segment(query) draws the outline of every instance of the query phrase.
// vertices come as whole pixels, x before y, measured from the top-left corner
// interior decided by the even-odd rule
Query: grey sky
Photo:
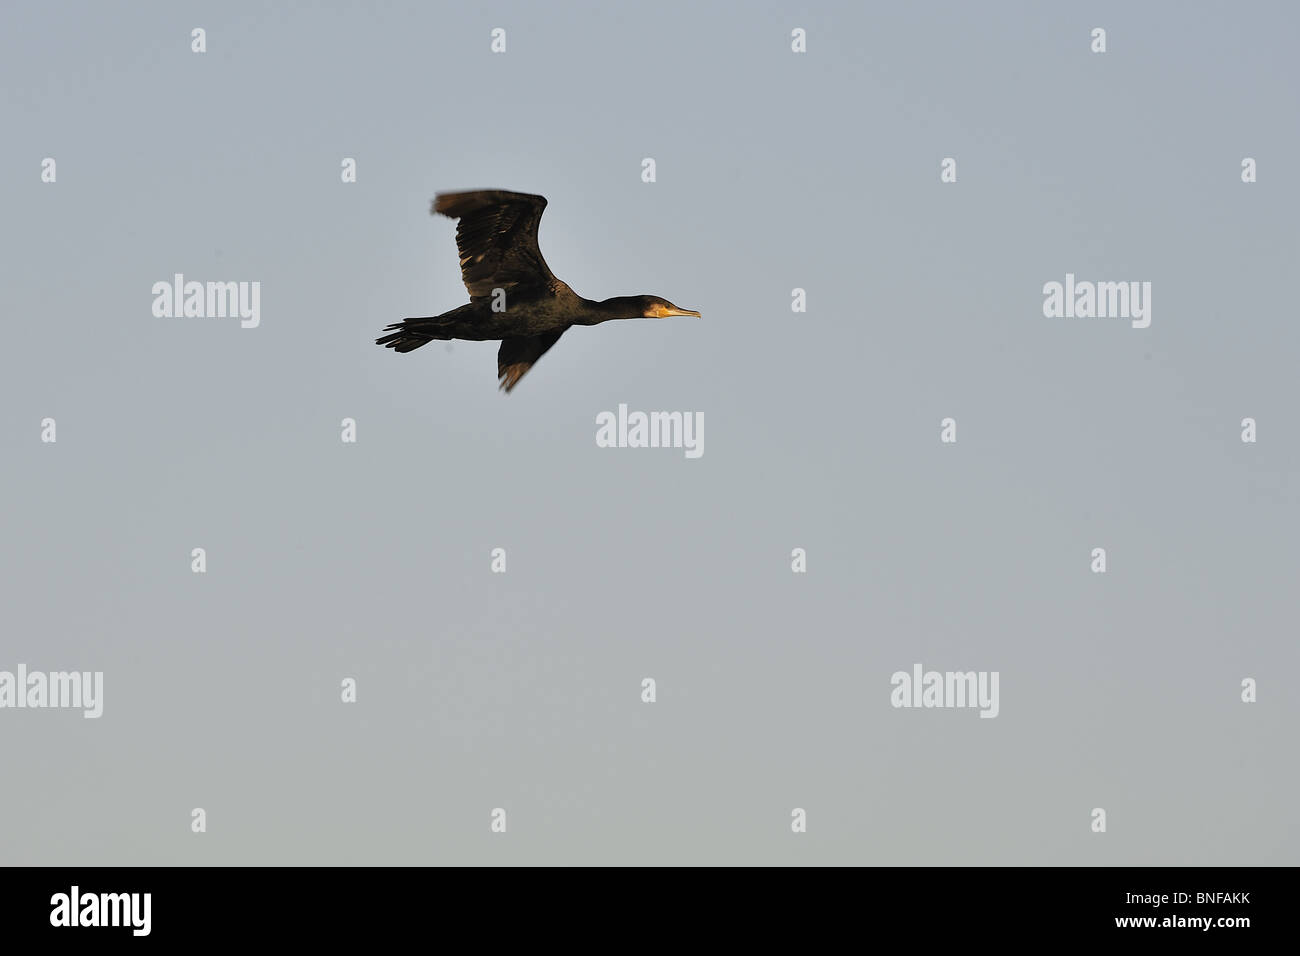
[[[6,345],[0,357],[2,668],[103,670],[105,714],[0,709],[0,862],[81,864],[388,863],[1296,864],[1297,554],[1297,327],[1290,284],[1297,253],[1296,8],[1287,4],[547,4],[5,4],[0,50]],[[434,192],[475,186],[544,193],[541,245],[552,270],[585,297],[656,293],[705,317],[621,322],[570,331],[507,398],[496,391],[495,343],[437,343],[405,356],[372,345],[386,323],[463,304],[451,221],[427,214]],[[919,661],[928,669],[1000,672],[1000,714],[891,708],[889,676]],[[1043,283],[1078,278],[1152,282],[1153,323],[1043,318]],[[179,272],[191,279],[261,281],[261,322],[152,316],[150,286]],[[618,408],[703,412],[706,452],[596,448],[594,416]],[[508,809],[508,834],[488,832],[492,807]],[[341,158],[357,158],[359,182],[339,183]],[[489,53],[490,29],[507,29],[508,53]],[[790,53],[791,28],[808,29],[808,53]],[[191,548],[207,548],[208,573],[190,573]],[[1092,548],[1107,548],[1108,573],[1089,573]],[[1094,26],[1107,28],[1108,53],[1088,52]],[[358,679],[358,703],[339,702],[342,678]],[[1108,833],[1089,832],[1091,808],[1107,809]],[[42,418],[58,419],[57,444],[39,442]],[[1259,680],[1259,703],[1239,701],[1244,677]],[[790,573],[793,547],[808,549],[808,573]],[[208,53],[190,53],[191,28],[206,28]],[[489,572],[493,547],[508,550],[508,573]],[[793,807],[808,810],[808,833],[789,832]],[[640,703],[641,678],[657,679],[658,702]],[[208,833],[190,833],[191,808],[207,810]],[[357,419],[358,443],[339,442],[343,417]],[[938,441],[945,416],[958,420],[957,444]],[[1244,156],[1258,160],[1259,182],[1239,181]],[[959,181],[940,184],[939,161],[952,156]],[[792,288],[807,289],[808,313],[790,312]],[[1245,416],[1258,420],[1259,442],[1239,441]],[[641,183],[641,159],[656,158],[658,182]],[[57,184],[39,181],[45,156],[57,159]]]

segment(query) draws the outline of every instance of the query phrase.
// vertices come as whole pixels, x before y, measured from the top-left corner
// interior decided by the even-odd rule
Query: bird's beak
[[[701,314],[697,311],[681,309],[674,307],[664,308],[663,316],[686,316],[701,317]]]

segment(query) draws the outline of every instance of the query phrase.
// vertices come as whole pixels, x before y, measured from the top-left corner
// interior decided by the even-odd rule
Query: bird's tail
[[[376,344],[404,353],[418,348],[433,340],[447,340],[456,338],[456,331],[462,310],[465,306],[439,316],[410,318],[388,326],[383,330],[389,334],[376,339]]]

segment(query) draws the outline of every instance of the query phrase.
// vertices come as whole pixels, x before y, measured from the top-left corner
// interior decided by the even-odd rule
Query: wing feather
[[[538,225],[548,200],[541,196],[498,190],[476,191],[438,194],[433,203],[431,212],[459,220],[456,235],[463,281],[472,299],[490,298],[496,288],[505,289],[507,294],[535,291],[539,293],[553,286],[556,280],[542,256],[538,243]]]
[[[498,373],[500,380],[500,387],[509,393],[528,370],[558,341],[564,330],[560,330],[535,336],[519,336],[502,339],[498,354]]]

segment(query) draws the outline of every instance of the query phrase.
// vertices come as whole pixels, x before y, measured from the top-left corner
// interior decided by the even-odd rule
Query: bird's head
[[[636,297],[637,305],[640,309],[640,314],[646,318],[658,318],[674,316],[689,316],[700,317],[700,312],[679,308],[666,300],[656,296],[645,295]]]

